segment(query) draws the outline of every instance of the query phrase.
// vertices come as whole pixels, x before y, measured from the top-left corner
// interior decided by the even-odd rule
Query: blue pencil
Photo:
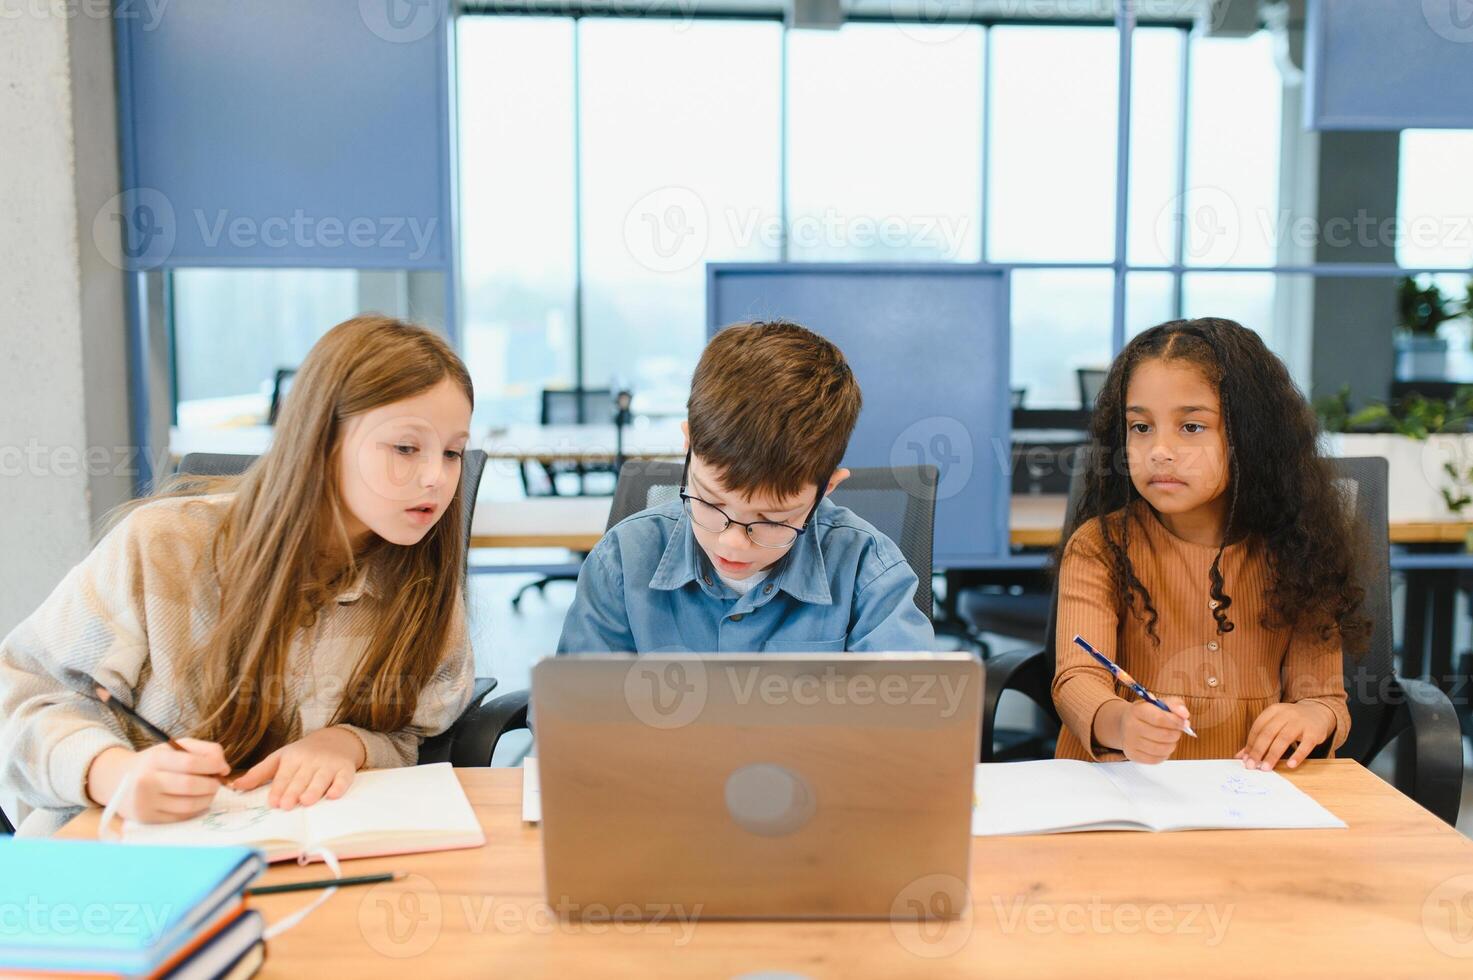
[[[1171,708],[1147,690],[1124,670],[1096,650],[1080,636],[1076,635],[1072,641],[1082,648],[1108,669],[1118,682],[1132,690],[1141,699],[1169,713],[1173,713]],[[1195,738],[1196,734],[1188,722],[1183,721],[1183,729],[1184,733]]]

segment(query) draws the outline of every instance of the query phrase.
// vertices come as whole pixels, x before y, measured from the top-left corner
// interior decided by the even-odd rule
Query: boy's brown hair
[[[687,406],[691,451],[717,470],[726,489],[739,494],[765,492],[784,499],[830,479],[842,460],[862,405],[861,389],[841,351],[832,342],[793,322],[774,321],[736,324],[721,329],[707,345],[694,372]]]

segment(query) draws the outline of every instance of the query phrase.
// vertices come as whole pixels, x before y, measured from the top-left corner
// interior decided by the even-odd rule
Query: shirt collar
[[[769,582],[801,601],[819,605],[831,605],[833,601],[818,537],[819,516],[834,505],[825,499],[820,505],[810,525],[779,563],[773,568]],[[681,515],[672,533],[649,585],[653,590],[676,591],[691,582],[702,582],[713,587],[717,579],[706,555],[695,540],[688,513],[682,508]]]
[[[365,595],[371,598],[378,598],[379,592],[376,570],[376,562],[370,558],[362,562],[354,580],[336,595],[335,600],[338,604],[350,604],[356,602]]]

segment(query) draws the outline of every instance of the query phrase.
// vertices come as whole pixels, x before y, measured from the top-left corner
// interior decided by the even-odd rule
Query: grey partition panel
[[[970,567],[1008,553],[1008,477],[1010,436],[1008,276],[1006,270],[979,265],[790,263],[786,264],[709,264],[706,302],[708,336],[728,323],[789,318],[831,339],[843,349],[863,389],[864,407],[844,465],[869,467],[929,463],[938,467],[935,555],[936,567]]]

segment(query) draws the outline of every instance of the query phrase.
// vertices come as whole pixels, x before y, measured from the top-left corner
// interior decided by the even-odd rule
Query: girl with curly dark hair
[[[1204,318],[1163,323],[1134,337],[1113,363],[1093,413],[1091,449],[1083,499],[1058,555],[1059,597],[1053,699],[1066,725],[1057,745],[1059,757],[1156,763],[1169,758],[1238,758],[1251,768],[1271,769],[1287,754],[1292,768],[1325,742],[1332,752],[1346,740],[1350,724],[1342,673],[1342,645],[1365,636],[1368,625],[1359,614],[1363,592],[1354,580],[1354,531],[1326,460],[1318,454],[1319,423],[1281,362],[1255,333],[1228,319]],[[1071,641],[1079,634],[1174,709],[1170,713],[1117,691],[1111,674]],[[1197,735],[1182,738],[1188,722]]]

